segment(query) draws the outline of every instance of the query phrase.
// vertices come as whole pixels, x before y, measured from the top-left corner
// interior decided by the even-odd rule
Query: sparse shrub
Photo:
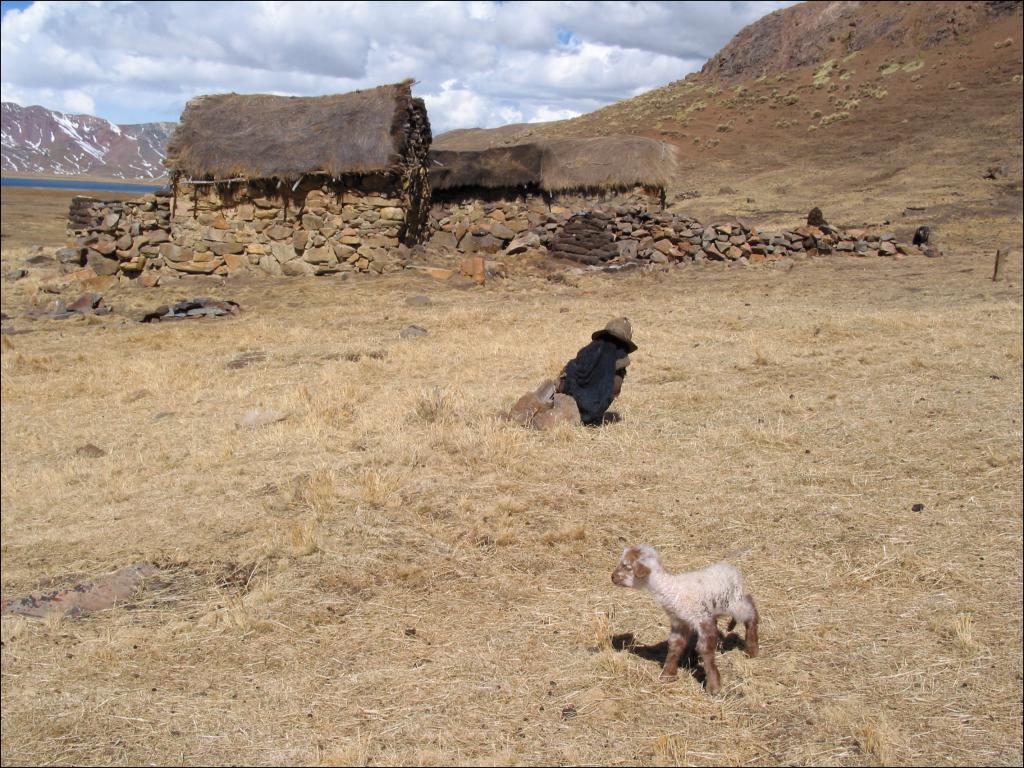
[[[817,109],[812,112],[812,118],[815,119],[819,119],[823,116],[821,110],[817,110]]]
[[[731,120],[726,123],[720,124],[718,125],[716,130],[721,133],[723,133],[731,131],[734,125],[734,120]]]
[[[822,126],[827,126],[832,124],[849,118],[851,114],[847,111],[839,111],[826,116],[821,119],[820,124]]]
[[[441,387],[435,386],[420,393],[414,404],[414,412],[419,419],[431,423],[447,421],[452,418],[454,410],[454,404],[452,396]]]
[[[782,99],[782,103],[787,106],[791,106],[799,103],[799,96],[795,94],[788,94]]]
[[[887,76],[893,74],[901,69],[901,65],[896,62],[891,62],[891,63],[879,65],[879,71],[883,76]]]
[[[902,70],[907,73],[914,72],[920,69],[924,66],[924,59],[918,58],[906,63],[902,66]]]
[[[712,86],[705,89],[705,93],[710,97],[718,96],[721,92],[720,88],[716,86]]]
[[[834,59],[829,59],[821,64],[812,77],[812,82],[815,88],[821,88],[829,82],[831,75],[837,66]]]

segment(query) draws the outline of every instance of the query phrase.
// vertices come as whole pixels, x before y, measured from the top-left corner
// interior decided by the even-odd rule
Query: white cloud
[[[2,20],[2,98],[75,111],[91,111],[119,122],[176,120],[186,100],[196,94],[231,91],[310,95],[341,92],[416,77],[415,93],[426,99],[435,134],[454,128],[565,118],[676,80],[695,70],[744,25],[787,2],[680,3],[676,2],[463,2],[235,3],[135,2],[113,3],[36,3],[23,11],[7,11]]]

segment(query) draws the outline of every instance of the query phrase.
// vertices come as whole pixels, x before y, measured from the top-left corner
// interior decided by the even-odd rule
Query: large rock
[[[88,249],[86,258],[87,264],[95,271],[97,275],[113,275],[118,272],[120,264],[116,258],[107,258],[92,249]]]
[[[460,264],[460,271],[462,275],[471,279],[478,285],[483,285],[486,280],[486,265],[483,256],[471,256],[462,260]]]
[[[337,258],[333,249],[327,246],[312,248],[306,251],[302,259],[311,264],[328,264],[337,262]]]
[[[500,222],[493,222],[490,228],[490,234],[493,236],[503,240],[511,240],[517,235],[511,228]]]
[[[75,265],[79,266],[84,263],[83,249],[76,247],[66,247],[56,251],[56,258],[61,264]]]
[[[564,424],[573,426],[581,424],[581,419],[577,404],[571,396],[558,393],[553,396],[553,405],[548,409],[543,410],[536,415],[533,422],[533,427],[540,430],[550,430]]]
[[[320,216],[311,213],[307,213],[303,215],[301,220],[303,229],[311,231],[313,230],[317,230],[324,226],[324,219]]]
[[[297,255],[291,242],[283,242],[279,241],[271,243],[271,251],[274,257],[279,263],[284,264],[296,259]]]
[[[260,269],[269,274],[275,276],[280,276],[283,274],[282,267],[275,257],[269,254],[264,254],[260,256],[259,265]]]
[[[510,242],[505,250],[506,255],[515,255],[536,247],[540,245],[541,241],[540,236],[530,230],[517,236]]]
[[[282,273],[287,276],[305,276],[315,274],[315,269],[312,264],[306,262],[299,259],[295,259],[281,264]]]
[[[272,240],[283,240],[292,237],[294,232],[293,228],[289,226],[274,225],[267,228],[264,233]]]
[[[491,235],[486,235],[480,236],[471,234],[467,234],[460,243],[461,250],[467,254],[472,253],[481,252],[493,254],[500,250],[502,246],[502,241]]]
[[[429,239],[429,246],[435,249],[449,251],[456,251],[458,243],[454,234],[450,232],[439,230]]]
[[[159,250],[159,255],[169,262],[182,262],[191,261],[193,254],[192,249],[184,248],[173,243],[168,242],[160,245]]]

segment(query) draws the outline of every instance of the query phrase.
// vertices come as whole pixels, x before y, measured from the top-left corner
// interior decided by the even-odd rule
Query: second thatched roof
[[[676,170],[675,148],[666,143],[637,136],[609,136],[588,138],[540,139],[527,143],[470,150],[431,150],[430,187],[437,190],[476,187],[495,189],[534,186],[551,193],[579,190],[619,190],[640,186],[665,189]]]
[[[187,104],[180,123],[171,138],[165,163],[170,170],[195,179],[264,178],[294,179],[305,174],[362,175],[395,170],[415,129],[426,133],[420,140],[430,144],[429,125],[423,100],[411,97],[411,81],[351,93],[316,97],[225,94],[196,97]]]

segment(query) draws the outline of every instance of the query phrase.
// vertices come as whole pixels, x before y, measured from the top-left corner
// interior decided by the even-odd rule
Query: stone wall
[[[197,186],[182,185],[179,189],[172,218],[173,246],[168,249],[166,266],[183,271],[198,271],[197,266],[213,262],[233,270],[256,268],[273,275],[319,275],[343,272],[385,272],[400,269],[399,247],[406,235],[406,206],[394,184],[385,177],[368,176],[345,184],[321,178],[303,179],[297,187],[256,182]]]
[[[162,247],[170,241],[170,194],[157,192],[131,201],[106,201],[80,196],[74,197],[70,206],[68,228],[71,244],[57,252],[58,259],[69,268],[88,266],[99,275],[113,275],[121,272],[134,277],[146,269],[158,268],[163,265]]]
[[[455,194],[447,192],[434,195],[430,216],[432,234],[427,244],[433,249],[454,253],[473,254],[477,253],[494,254],[507,249],[512,242],[529,231],[544,238],[564,227],[574,213],[603,206],[628,207],[640,210],[658,210],[661,206],[660,198],[638,188],[627,192],[588,195],[576,194],[545,195],[537,191],[513,196],[506,190],[471,190]]]
[[[892,233],[872,233],[858,229],[843,230],[822,222],[819,226],[805,225],[773,234],[749,227],[736,219],[706,225],[684,214],[672,212],[651,212],[636,206],[604,206],[572,215],[562,228],[540,242],[550,256],[567,259],[589,265],[609,264],[614,265],[695,261],[712,261],[747,264],[824,255],[891,256],[914,253],[914,247],[899,243]]]

